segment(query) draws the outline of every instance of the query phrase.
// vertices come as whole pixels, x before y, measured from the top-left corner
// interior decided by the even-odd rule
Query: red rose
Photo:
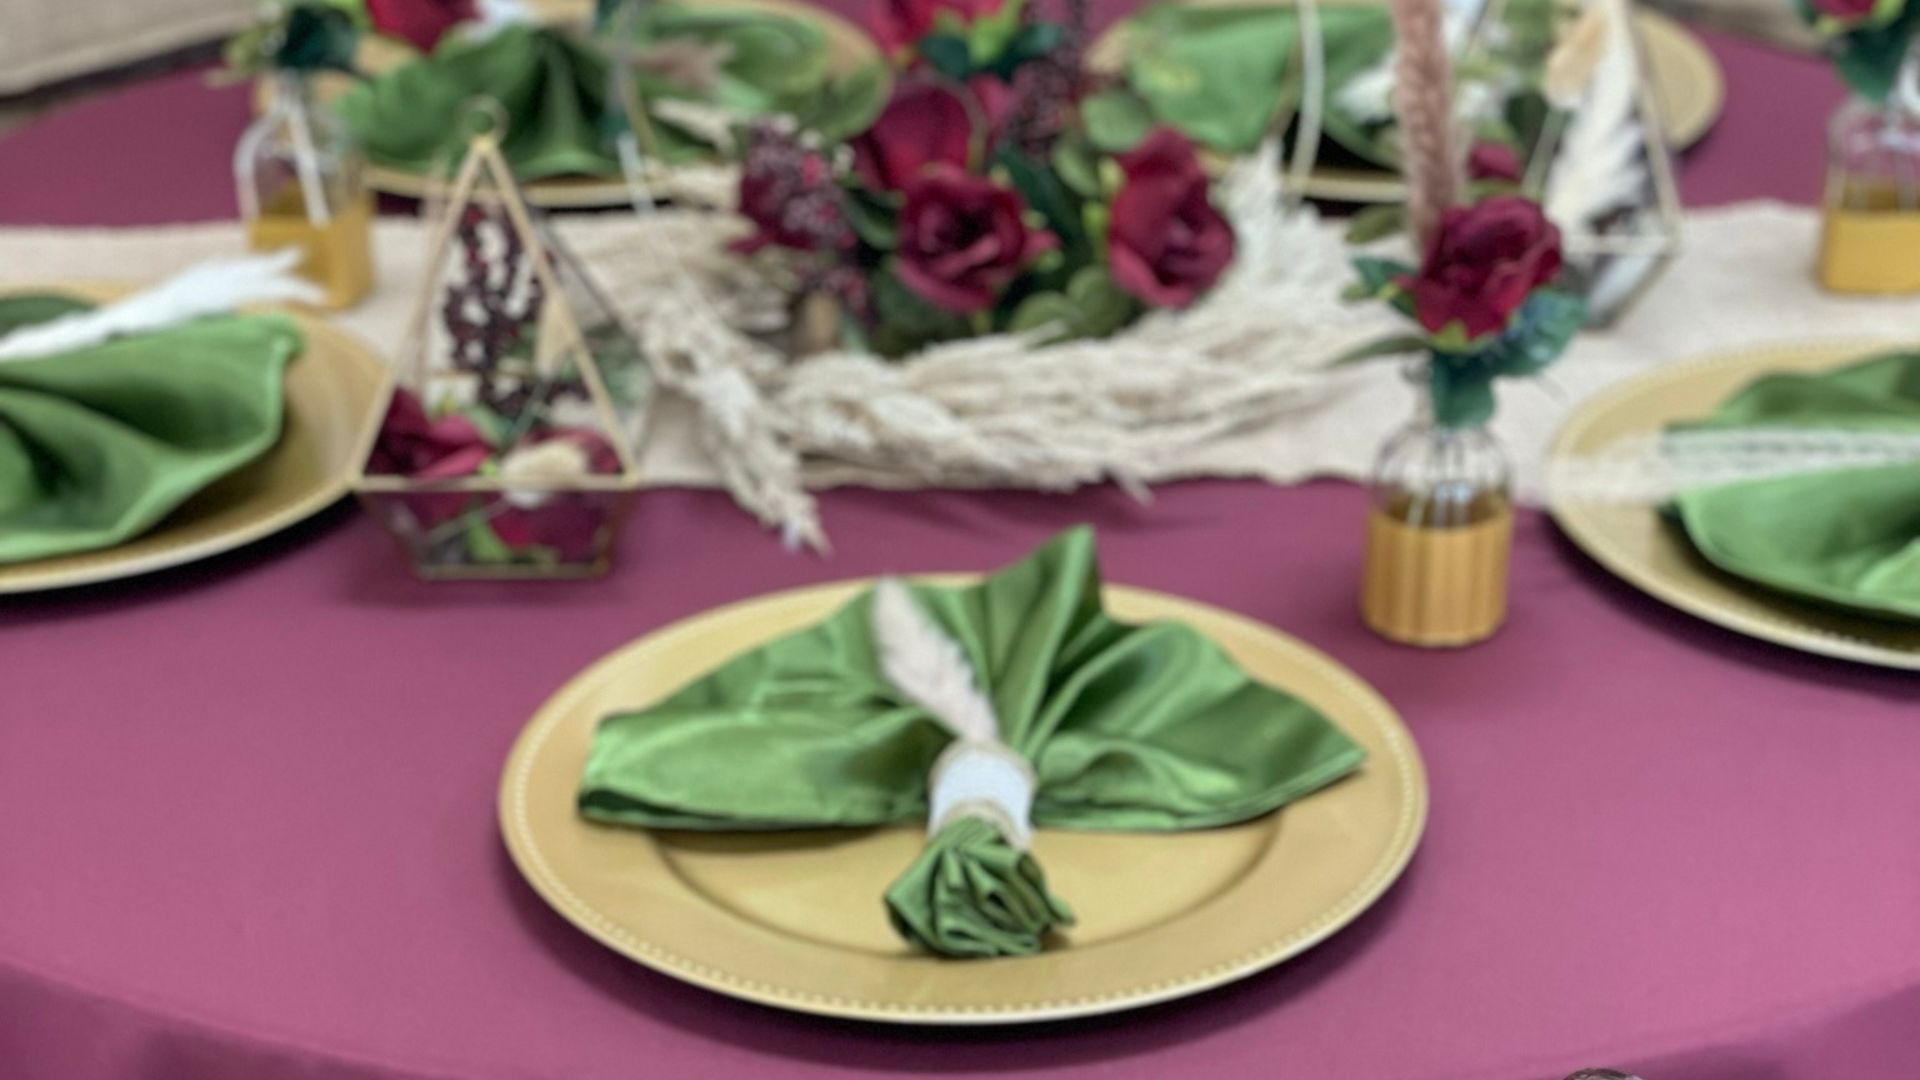
[[[1515,195],[1495,197],[1469,207],[1450,209],[1444,213],[1417,274],[1401,282],[1412,293],[1417,319],[1428,331],[1438,333],[1454,321],[1462,324],[1469,339],[1503,330],[1533,290],[1555,279],[1562,263],[1561,235],[1534,201]]]
[[[1058,244],[1052,232],[1029,230],[1023,219],[1025,204],[1017,192],[986,179],[970,176],[947,164],[932,165],[907,185],[900,223],[897,274],[909,288],[939,308],[965,315],[992,306],[999,291],[1037,256]]]
[[[979,18],[997,12],[1004,0],[881,0],[869,21],[870,30],[885,50],[890,52],[914,45],[934,30],[942,12],[951,12],[962,25],[969,25]]]
[[[1506,144],[1493,141],[1482,141],[1474,144],[1469,155],[1467,169],[1469,177],[1476,181],[1498,181],[1517,184],[1523,180],[1523,166],[1516,151]]]
[[[879,191],[902,190],[927,167],[938,163],[964,169],[968,161],[973,139],[972,119],[965,103],[952,91],[931,82],[911,81],[899,85],[875,123],[852,141],[855,173],[866,186]]]
[[[555,477],[553,492],[509,492],[494,506],[490,524],[503,542],[515,549],[542,547],[553,549],[564,563],[588,562],[596,555],[602,531],[609,526],[621,496],[613,492],[565,492],[565,477]],[[537,434],[524,441],[522,447],[530,448],[551,442],[564,442],[579,450],[579,466],[588,474],[618,474],[622,463],[610,442],[596,430],[570,427]]]
[[[492,452],[480,430],[468,417],[454,412],[430,421],[418,397],[404,386],[395,390],[368,462],[368,472],[424,479],[439,479],[469,475],[478,470]]]
[[[374,28],[384,34],[406,40],[423,52],[430,52],[453,25],[478,18],[477,0],[366,0],[367,14]]]
[[[1189,140],[1171,128],[1157,128],[1133,151],[1118,159],[1125,179],[1112,204],[1108,239],[1110,268],[1115,282],[1129,294],[1155,307],[1184,307],[1214,284],[1234,257],[1235,240],[1231,227],[1210,201],[1208,179],[1199,164]]]
[[[1821,16],[1843,26],[1864,22],[1876,15],[1882,5],[1880,0],[1810,0],[1812,8]],[[1893,8],[1896,14],[1900,6],[1894,3]]]

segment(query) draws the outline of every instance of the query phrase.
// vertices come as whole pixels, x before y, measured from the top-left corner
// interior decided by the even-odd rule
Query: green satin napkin
[[[1696,549],[1718,568],[1761,585],[1807,599],[1881,617],[1920,621],[1920,467],[1911,464],[1824,472],[1737,483],[1687,492],[1675,499],[1675,512]],[[1769,375],[1744,388],[1693,428],[1787,427],[1920,433],[1920,352],[1885,356],[1823,375]]]
[[[277,440],[282,426],[284,366],[303,348],[298,327],[281,316],[215,317],[47,357],[0,362],[0,564],[106,548],[144,533],[196,492],[263,454]],[[0,334],[88,306],[56,296],[0,298]]]
[[[1299,22],[1293,7],[1237,7],[1161,3],[1129,18],[1128,85],[1145,100],[1155,120],[1175,127],[1199,143],[1221,153],[1243,154],[1254,150],[1275,116],[1298,106],[1301,90],[1297,75]],[[1333,91],[1386,55],[1392,47],[1393,31],[1385,6],[1345,5],[1319,8],[1325,52],[1326,83],[1330,91],[1321,124],[1329,139],[1366,160],[1385,163],[1379,125],[1365,124],[1337,108]]]
[[[354,87],[338,101],[337,109],[376,163],[417,173],[449,168],[461,159],[469,132],[465,114],[472,99],[492,97],[504,111],[508,124],[501,150],[521,180],[618,175],[619,165],[605,135],[618,117],[608,101],[609,61],[597,45],[553,29],[514,24],[483,38],[450,36],[431,54]],[[828,53],[821,30],[801,20],[741,10],[656,4],[643,10],[633,32],[636,42],[682,42],[716,61],[711,88],[698,92],[676,81],[675,74],[640,75],[640,88],[651,101],[672,98],[705,101],[745,116],[784,112],[803,114],[828,90]],[[674,164],[710,158],[718,151],[692,132],[654,115],[651,124],[660,158]]]
[[[1359,765],[1364,752],[1310,706],[1248,677],[1209,639],[1182,624],[1125,625],[1104,614],[1093,533],[1082,527],[1062,534],[1020,562],[970,587],[913,589],[923,609],[961,644],[995,707],[1004,741],[1031,764],[1039,780],[1032,817],[1041,828],[1159,832],[1219,826],[1259,816],[1344,776]],[[945,728],[895,690],[880,672],[870,631],[870,592],[812,628],[746,652],[650,709],[605,718],[595,736],[578,798],[581,814],[596,821],[660,828],[726,830],[892,825],[925,821],[929,770],[951,740]],[[1072,921],[1067,907],[1049,893],[1038,864],[978,818],[950,822],[884,897],[893,923],[911,943],[956,956],[1017,955],[1036,951],[1050,927]]]

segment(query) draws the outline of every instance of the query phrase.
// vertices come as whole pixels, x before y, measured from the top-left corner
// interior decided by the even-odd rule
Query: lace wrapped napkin
[[[1920,457],[1889,456],[1885,463],[1834,467],[1792,467],[1786,462],[1771,475],[1682,491],[1673,498],[1673,511],[1697,550],[1718,568],[1771,589],[1876,616],[1920,622]],[[1684,426],[1680,434],[1771,431],[1820,435],[1807,443],[1809,454],[1882,445],[1869,437],[1890,436],[1920,439],[1920,352],[1884,356],[1823,375],[1780,374],[1757,380],[1724,403],[1705,421]]]
[[[213,317],[44,355],[0,359],[0,564],[110,547],[144,532],[197,492],[263,454],[278,439],[283,421],[283,369],[303,348],[303,338],[292,321],[275,315]],[[84,302],[56,296],[0,297],[0,336],[90,308]]]
[[[579,793],[579,811],[595,821],[659,828],[721,830],[880,826],[928,821],[931,842],[884,896],[893,924],[910,943],[951,957],[1017,955],[1038,951],[1050,929],[1072,921],[1027,847],[1032,828],[1162,832],[1226,825],[1269,812],[1353,772],[1364,752],[1309,705],[1246,676],[1211,640],[1180,624],[1128,626],[1104,613],[1093,535],[1084,527],[1062,534],[1025,559],[973,586],[954,588],[880,586],[814,627],[743,654],[649,709],[607,717],[596,734]]]

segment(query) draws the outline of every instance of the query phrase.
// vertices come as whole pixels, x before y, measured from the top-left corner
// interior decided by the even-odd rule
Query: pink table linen
[[[1531,512],[1518,525],[1512,623],[1492,643],[1453,654],[1389,646],[1361,629],[1354,609],[1364,498],[1356,487],[1209,482],[1171,486],[1145,507],[1108,488],[1072,495],[833,492],[823,502],[839,550],[828,560],[785,554],[716,492],[654,492],[641,497],[615,575],[591,586],[427,586],[409,580],[374,523],[349,506],[248,551],[138,581],[0,602],[0,1076],[29,1078],[734,1077],[989,1073],[1018,1077],[1249,1076],[1354,1080],[1553,1080],[1581,1066],[1611,1064],[1656,1080],[1912,1080],[1920,1069],[1920,680],[1753,643],[1671,611],[1607,578]],[[1079,520],[1098,524],[1111,578],[1210,601],[1275,624],[1348,662],[1403,711],[1432,771],[1433,824],[1405,880],[1352,928],[1284,968],[1196,999],[1112,1019],[985,1032],[882,1028],[781,1014],[688,988],[607,953],[549,912],[509,866],[492,821],[497,775],[510,741],[544,697],[591,660],[670,620],[769,589],[878,572],[989,568]],[[224,155],[245,113],[238,91],[210,92],[177,75],[51,117],[0,142],[0,222],[128,224],[219,216],[231,205]],[[1715,39],[1734,95],[1721,129],[1688,160],[1683,186],[1695,203],[1768,195],[1805,200],[1817,190],[1819,122],[1839,92],[1820,66]],[[141,146],[136,160],[90,144],[115,131]]]

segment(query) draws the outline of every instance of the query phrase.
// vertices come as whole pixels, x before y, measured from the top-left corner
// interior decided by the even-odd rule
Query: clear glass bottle
[[[1505,619],[1512,518],[1511,470],[1498,443],[1484,426],[1448,427],[1434,421],[1423,394],[1421,413],[1386,442],[1375,464],[1361,605],[1366,625],[1389,640],[1426,647],[1462,646],[1487,638]]]
[[[1836,112],[1829,123],[1827,172],[1819,276],[1822,286],[1835,292],[1891,294],[1920,293],[1920,49],[1919,45],[1907,57],[1886,102],[1878,103],[1854,96]]]
[[[375,201],[366,184],[364,159],[347,130],[328,110],[315,108],[307,79],[297,71],[275,72],[269,105],[242,135],[235,152],[236,191],[252,251],[273,251],[295,246],[305,253],[298,272],[325,290],[324,306],[335,310],[353,305],[373,287],[370,235]]]

